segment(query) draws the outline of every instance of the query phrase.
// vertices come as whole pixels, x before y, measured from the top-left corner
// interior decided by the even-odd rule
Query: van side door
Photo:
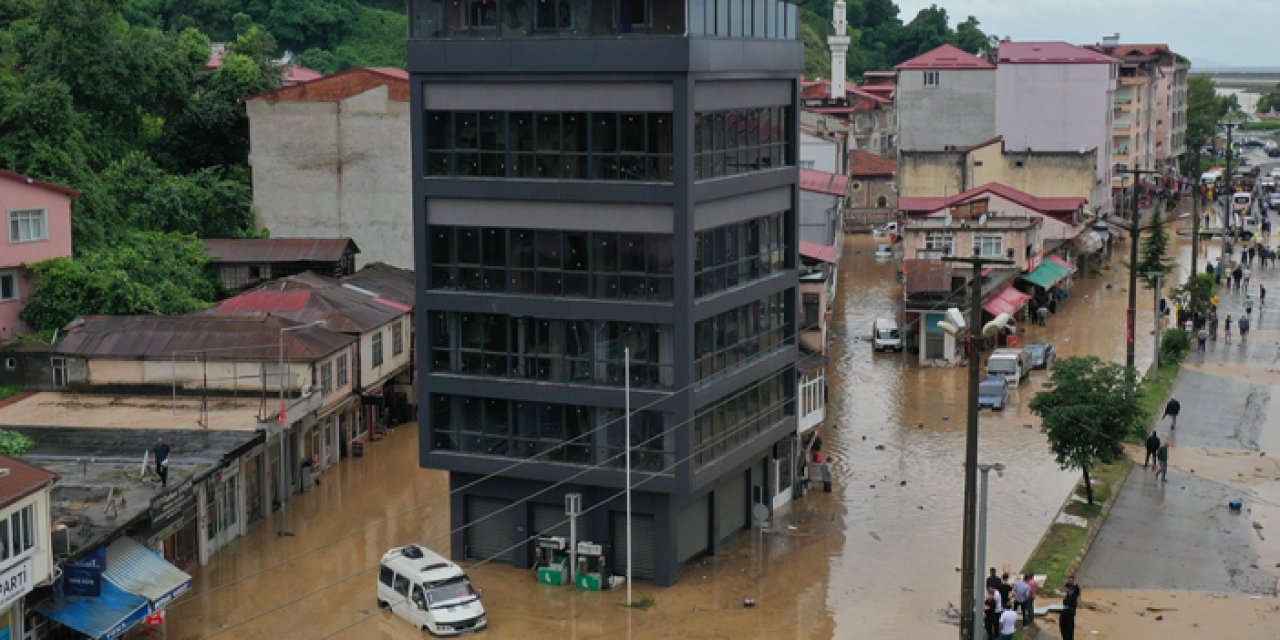
[[[411,582],[406,576],[395,572],[393,578],[393,593],[391,603],[391,609],[395,614],[419,627],[416,607],[409,598]]]

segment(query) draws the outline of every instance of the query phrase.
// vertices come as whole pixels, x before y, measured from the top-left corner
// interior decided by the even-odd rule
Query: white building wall
[[[376,330],[364,333],[360,338],[360,391],[371,390],[370,386],[390,378],[392,374],[407,366],[410,362],[410,348],[409,327],[412,318],[406,314],[397,319],[380,327]],[[373,362],[373,337],[376,333],[382,335],[382,351],[383,359],[381,365],[374,367]],[[399,354],[394,354],[394,333],[400,331],[402,350]]]
[[[1116,64],[1000,64],[995,73],[997,98],[995,109],[996,133],[1003,136],[1008,150],[1030,149],[1036,151],[1077,151],[1095,148],[1100,150],[1097,158],[1112,159],[1112,114],[1116,77]],[[1108,212],[1111,208],[1111,167],[1109,162],[1102,162],[1095,168],[1096,178],[1090,205]]]
[[[836,174],[842,173],[838,162],[839,146],[836,142],[806,133],[800,133],[800,162],[802,168],[808,168]]]
[[[939,74],[937,86],[924,86],[926,70],[899,70],[895,95],[898,129],[898,148],[911,151],[940,151],[949,146],[969,146],[988,140],[996,135],[996,69],[947,69],[927,70]]]
[[[256,227],[269,229],[273,237],[351,237],[362,250],[356,257],[358,267],[378,260],[402,268],[413,269],[409,103],[390,100],[388,87],[384,85],[339,102],[322,102],[251,100],[246,103],[250,121],[251,154]]]

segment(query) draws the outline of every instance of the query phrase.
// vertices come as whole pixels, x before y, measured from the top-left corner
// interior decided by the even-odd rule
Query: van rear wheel
[[[389,609],[389,603],[385,601],[379,599],[377,602],[379,608],[382,609]]]

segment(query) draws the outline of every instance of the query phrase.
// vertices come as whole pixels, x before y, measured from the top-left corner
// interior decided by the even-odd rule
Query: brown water
[[[624,608],[625,591],[591,593],[536,584],[531,573],[492,563],[470,569],[474,583],[483,589],[491,626],[483,635],[493,638],[790,638],[947,637],[955,631],[938,620],[948,601],[958,604],[965,402],[965,369],[919,368],[892,354],[873,354],[867,337],[874,317],[892,316],[900,293],[892,263],[875,262],[871,237],[847,239],[833,324],[831,399],[824,439],[834,461],[837,488],[833,494],[811,493],[795,501],[766,539],[766,576],[758,579],[756,535],[740,535],[722,554],[686,568],[675,588],[636,584],[635,598],[652,597],[656,604],[645,610]],[[290,503],[292,537],[277,538],[275,521],[260,523],[198,571],[193,590],[169,608],[168,638],[420,638],[423,634],[375,607],[374,588],[378,559],[387,548],[415,541],[447,549],[448,519],[447,479],[443,473],[417,469],[417,426],[407,424],[367,450],[365,458],[348,460],[322,476],[322,486]],[[1018,570],[1079,476],[1058,470],[1025,404],[1044,377],[1039,372],[1022,386],[1005,412],[981,414],[981,461],[1006,463],[1004,478],[991,477],[988,565]],[[1030,328],[1023,341],[1050,340],[1063,356],[1089,353],[1123,361],[1125,296],[1122,270],[1080,277],[1069,299],[1045,329]],[[1140,314],[1138,364],[1150,361],[1150,311]],[[757,600],[754,609],[742,606],[747,596]]]

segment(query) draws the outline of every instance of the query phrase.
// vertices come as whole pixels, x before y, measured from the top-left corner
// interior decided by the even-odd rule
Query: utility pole
[[[961,640],[982,640],[974,635],[976,596],[976,544],[978,448],[978,397],[981,342],[983,338],[982,325],[982,273],[985,266],[997,264],[1012,264],[1011,260],[982,258],[976,246],[973,258],[943,257],[944,262],[969,264],[972,268],[971,275],[968,364],[968,401],[966,433],[964,503],[963,507],[964,517],[962,543],[962,576],[960,636]]]
[[[1164,272],[1148,272],[1147,277],[1154,278],[1155,282],[1155,306],[1154,310],[1155,320],[1154,330],[1155,340],[1154,363],[1152,374],[1152,380],[1158,380],[1159,378],[1161,340],[1162,334],[1160,301],[1162,297],[1162,291]],[[1192,308],[1194,313],[1195,306],[1193,302]],[[1196,339],[1193,335],[1192,340]]]
[[[1135,367],[1135,333],[1137,294],[1137,269],[1139,258],[1139,243],[1141,231],[1141,216],[1138,191],[1140,175],[1158,173],[1153,170],[1132,169],[1120,170],[1120,173],[1130,173],[1133,177],[1130,197],[1132,202],[1132,220],[1129,227],[1131,246],[1130,250],[1128,306],[1126,317],[1127,322],[1126,343],[1126,366],[1131,369]]]
[[[1234,247],[1233,221],[1232,202],[1232,196],[1234,192],[1232,168],[1233,138],[1233,129],[1240,124],[1231,122],[1221,124],[1227,129],[1225,185],[1224,193],[1226,202],[1224,216],[1224,242],[1228,235],[1232,235],[1232,243]]]
[[[1194,180],[1191,185],[1191,192],[1193,204],[1193,214],[1192,237],[1193,252],[1191,259],[1191,272],[1189,280],[1194,280],[1198,274],[1198,260],[1200,237],[1200,193],[1202,185],[1200,178],[1200,158],[1201,150],[1198,144],[1195,153],[1195,159],[1191,173]],[[1193,308],[1196,302],[1193,294]]]

